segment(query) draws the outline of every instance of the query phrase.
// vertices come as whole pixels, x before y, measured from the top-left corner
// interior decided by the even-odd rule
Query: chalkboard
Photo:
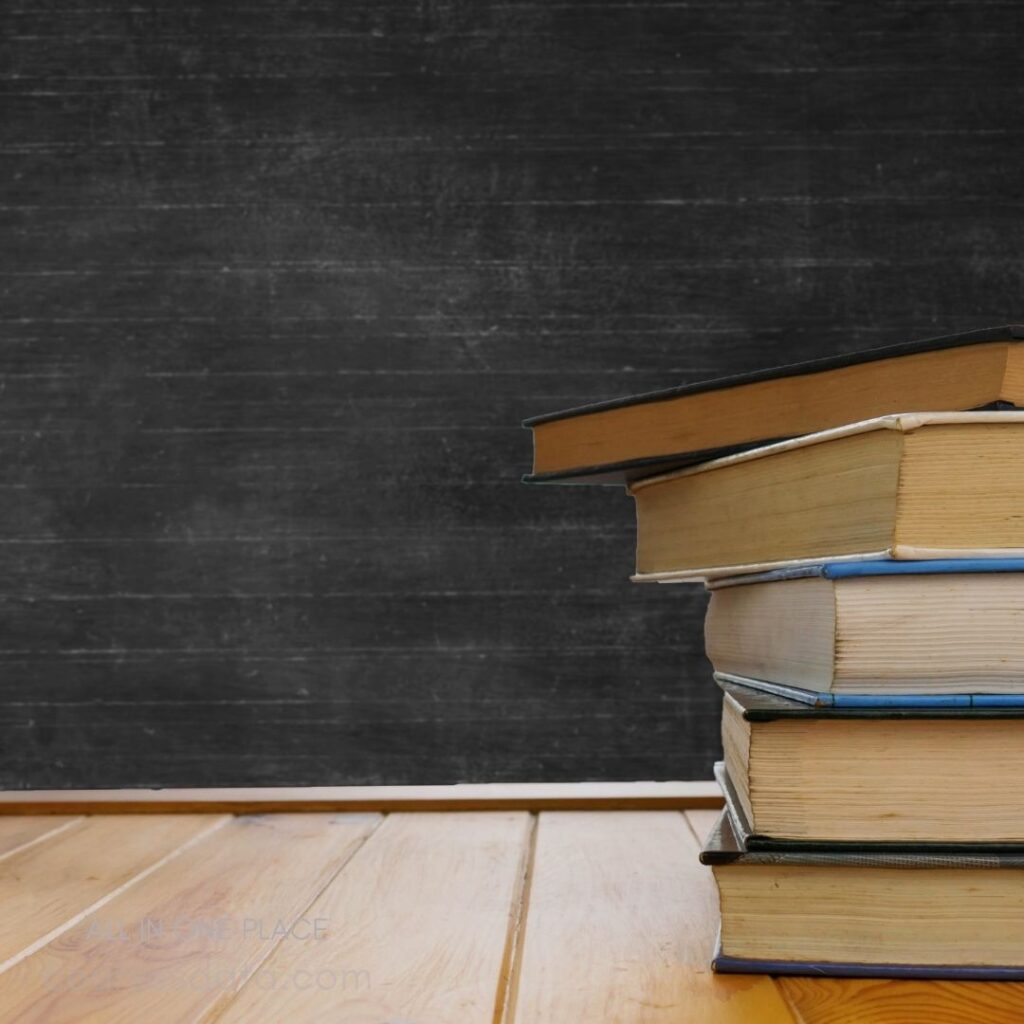
[[[707,778],[718,749],[719,695],[701,651],[705,597],[698,588],[632,586],[632,503],[619,488],[524,487],[531,455],[522,417],[605,398],[788,361],[1023,319],[1020,177],[1019,5],[968,0],[933,3],[597,2],[450,0],[247,0],[246,5],[111,1],[5,5],[3,14],[0,489],[0,786],[8,788]]]

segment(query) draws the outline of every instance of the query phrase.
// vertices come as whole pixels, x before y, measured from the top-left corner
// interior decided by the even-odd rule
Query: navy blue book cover
[[[720,674],[715,674],[715,681],[725,694],[739,705],[744,719],[755,722],[765,722],[785,718],[876,718],[891,719],[914,718],[942,719],[953,718],[1024,718],[1024,705],[1003,700],[991,702],[976,699],[969,704],[950,705],[939,702],[872,702],[850,706],[802,701],[776,691],[783,688],[773,687],[773,690],[736,683]]]
[[[788,566],[762,572],[709,579],[706,584],[708,590],[760,583],[765,583],[812,577],[818,577],[833,580],[891,575],[971,574],[990,573],[1024,572],[1024,558],[975,558],[904,560],[868,558],[860,559],[853,558],[834,561]]]
[[[714,672],[714,679],[720,684],[729,684],[747,689],[770,694],[806,705],[819,708],[882,710],[919,709],[975,709],[1024,708],[1024,693],[900,694],[856,694],[809,690],[804,688],[722,672]]]

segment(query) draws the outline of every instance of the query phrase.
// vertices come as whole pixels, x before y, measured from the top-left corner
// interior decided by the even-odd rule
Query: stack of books
[[[1009,326],[788,367],[596,405],[533,420],[536,481],[625,483],[637,502],[637,581],[705,583],[710,595],[704,636],[715,680],[723,692],[723,763],[715,767],[727,806],[701,857],[713,870],[720,894],[721,940],[713,965],[717,971],[971,978],[1024,978],[1024,410],[1024,327]]]

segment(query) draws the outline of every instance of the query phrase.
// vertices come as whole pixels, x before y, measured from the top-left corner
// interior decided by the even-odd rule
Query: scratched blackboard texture
[[[870,5],[752,0],[593,2],[457,0],[248,0],[243,4],[12,0],[2,11],[3,338],[0,347],[0,778],[2,787],[379,783],[708,777],[717,748],[718,699],[701,652],[702,592],[631,585],[632,504],[618,488],[527,488],[530,444],[520,418],[592,400],[803,358],[1022,318],[1024,80],[1017,74],[1024,8],[1010,0]]]

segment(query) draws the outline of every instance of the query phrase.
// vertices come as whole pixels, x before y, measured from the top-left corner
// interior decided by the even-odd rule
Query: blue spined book
[[[836,694],[830,692],[810,690],[773,682],[721,672],[714,672],[715,681],[723,681],[777,695],[815,707],[860,708],[945,708],[1024,707],[1024,694],[989,693],[983,694],[964,693],[960,694]]]
[[[1024,558],[971,558],[965,559],[905,560],[885,559],[858,560],[854,559],[793,566],[752,574],[712,579],[706,583],[708,591],[734,586],[771,582],[810,577],[820,577],[833,580],[864,577],[945,574],[1007,573],[1024,572]]]
[[[738,671],[735,664],[721,665],[716,655],[716,624],[722,619],[722,606],[732,606],[739,595],[732,589],[813,578],[835,582],[873,577],[914,577],[944,575],[1020,574],[1020,587],[1003,588],[1006,596],[1002,611],[1010,617],[1015,608],[1024,619],[1024,559],[1019,558],[910,560],[848,560],[784,567],[771,571],[710,581],[707,588],[713,593],[708,618],[708,649],[718,679],[775,694],[816,707],[857,708],[945,708],[1024,707],[1024,640],[1021,645],[1021,678],[986,678],[984,666],[979,663],[977,683],[965,678],[962,692],[877,692],[877,686],[870,692],[833,692],[774,671],[768,679],[753,671]],[[957,627],[967,636],[977,629],[976,642],[982,647],[984,630],[992,628],[986,616],[993,614],[990,601],[987,612],[973,613],[968,606],[957,619]],[[876,636],[861,636],[858,643],[875,644]],[[922,629],[936,627],[921,614]],[[748,616],[752,604],[748,597],[742,604]],[[754,651],[748,661],[757,662],[759,653]],[[914,690],[927,688],[920,679]],[[903,635],[909,637],[904,615]],[[1002,635],[1011,636],[1009,624]],[[808,625],[808,636],[815,626]],[[957,675],[964,676],[963,665]]]

